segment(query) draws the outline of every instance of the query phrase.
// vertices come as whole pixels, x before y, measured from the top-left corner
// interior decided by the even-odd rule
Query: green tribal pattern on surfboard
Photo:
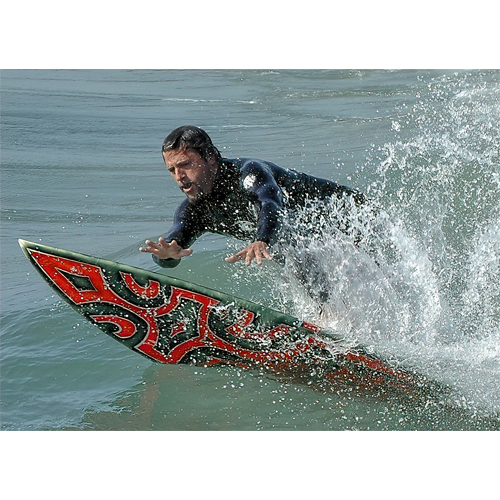
[[[260,367],[276,373],[306,372],[320,367],[332,381],[344,378],[369,378],[370,384],[387,383],[401,388],[414,386],[414,382],[408,374],[395,370],[360,350],[346,352],[335,348],[335,339],[315,325],[245,300],[161,274],[94,257],[19,240],[20,245],[32,263],[49,284],[79,313],[114,339],[154,361],[168,364],[187,363],[205,366],[220,363],[230,363],[249,368]]]

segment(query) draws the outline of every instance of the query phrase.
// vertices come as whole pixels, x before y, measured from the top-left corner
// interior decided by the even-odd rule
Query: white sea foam
[[[500,134],[500,101],[497,92],[477,86],[476,82],[463,79],[451,87],[447,81],[436,81],[428,85],[433,98],[418,103],[397,120],[398,126],[392,128],[401,135],[393,142],[385,144],[360,170],[359,176],[371,181],[369,194],[378,209],[378,215],[371,219],[358,212],[352,225],[364,236],[358,245],[353,244],[353,238],[336,230],[327,230],[329,221],[322,220],[322,237],[308,245],[308,251],[328,284],[329,299],[316,312],[318,320],[353,344],[360,342],[370,350],[407,366],[454,390],[449,401],[460,406],[500,411],[500,216],[498,138]],[[311,307],[305,288],[301,297],[295,296],[296,310]]]

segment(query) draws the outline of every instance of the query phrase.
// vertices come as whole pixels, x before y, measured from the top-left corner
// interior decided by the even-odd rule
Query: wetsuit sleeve
[[[184,249],[189,248],[199,236],[201,236],[202,232],[196,229],[190,221],[188,210],[189,202],[186,198],[177,209],[174,215],[173,224],[169,231],[161,236],[168,242],[175,241]],[[152,255],[154,262],[160,266],[166,268],[171,268],[175,267],[180,263],[181,259],[160,259],[156,256]]]
[[[241,171],[242,175],[243,188],[252,193],[255,198],[255,205],[258,214],[256,240],[270,245],[276,242],[280,227],[281,216],[280,212],[283,207],[283,202],[280,188],[277,184],[271,171],[267,165],[255,160],[249,160],[243,167]]]

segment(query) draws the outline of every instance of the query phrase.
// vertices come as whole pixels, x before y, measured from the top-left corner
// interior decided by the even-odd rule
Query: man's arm
[[[272,172],[266,164],[256,160],[247,160],[242,168],[242,179],[244,188],[255,195],[256,199],[255,203],[258,213],[256,241],[253,242],[244,249],[226,259],[227,262],[233,263],[239,260],[245,260],[247,266],[250,264],[254,258],[259,266],[263,259],[273,260],[267,249],[269,244],[272,244],[276,239],[280,223],[280,211],[283,206],[281,191],[274,178]]]
[[[192,244],[200,235],[193,230],[187,222],[187,216],[188,200],[184,200],[175,212],[173,224],[168,232],[156,242],[148,240],[145,242],[147,246],[140,249],[143,252],[151,253],[154,261],[162,267],[169,268],[177,266],[180,262],[182,258],[192,254],[193,250],[189,248]]]

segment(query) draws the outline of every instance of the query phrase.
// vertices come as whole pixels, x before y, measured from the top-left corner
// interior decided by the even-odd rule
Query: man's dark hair
[[[219,162],[222,159],[219,151],[213,144],[211,139],[205,131],[195,126],[181,126],[172,131],[165,139],[162,146],[162,154],[168,151],[180,149],[193,150],[202,158],[206,160],[215,159]]]

